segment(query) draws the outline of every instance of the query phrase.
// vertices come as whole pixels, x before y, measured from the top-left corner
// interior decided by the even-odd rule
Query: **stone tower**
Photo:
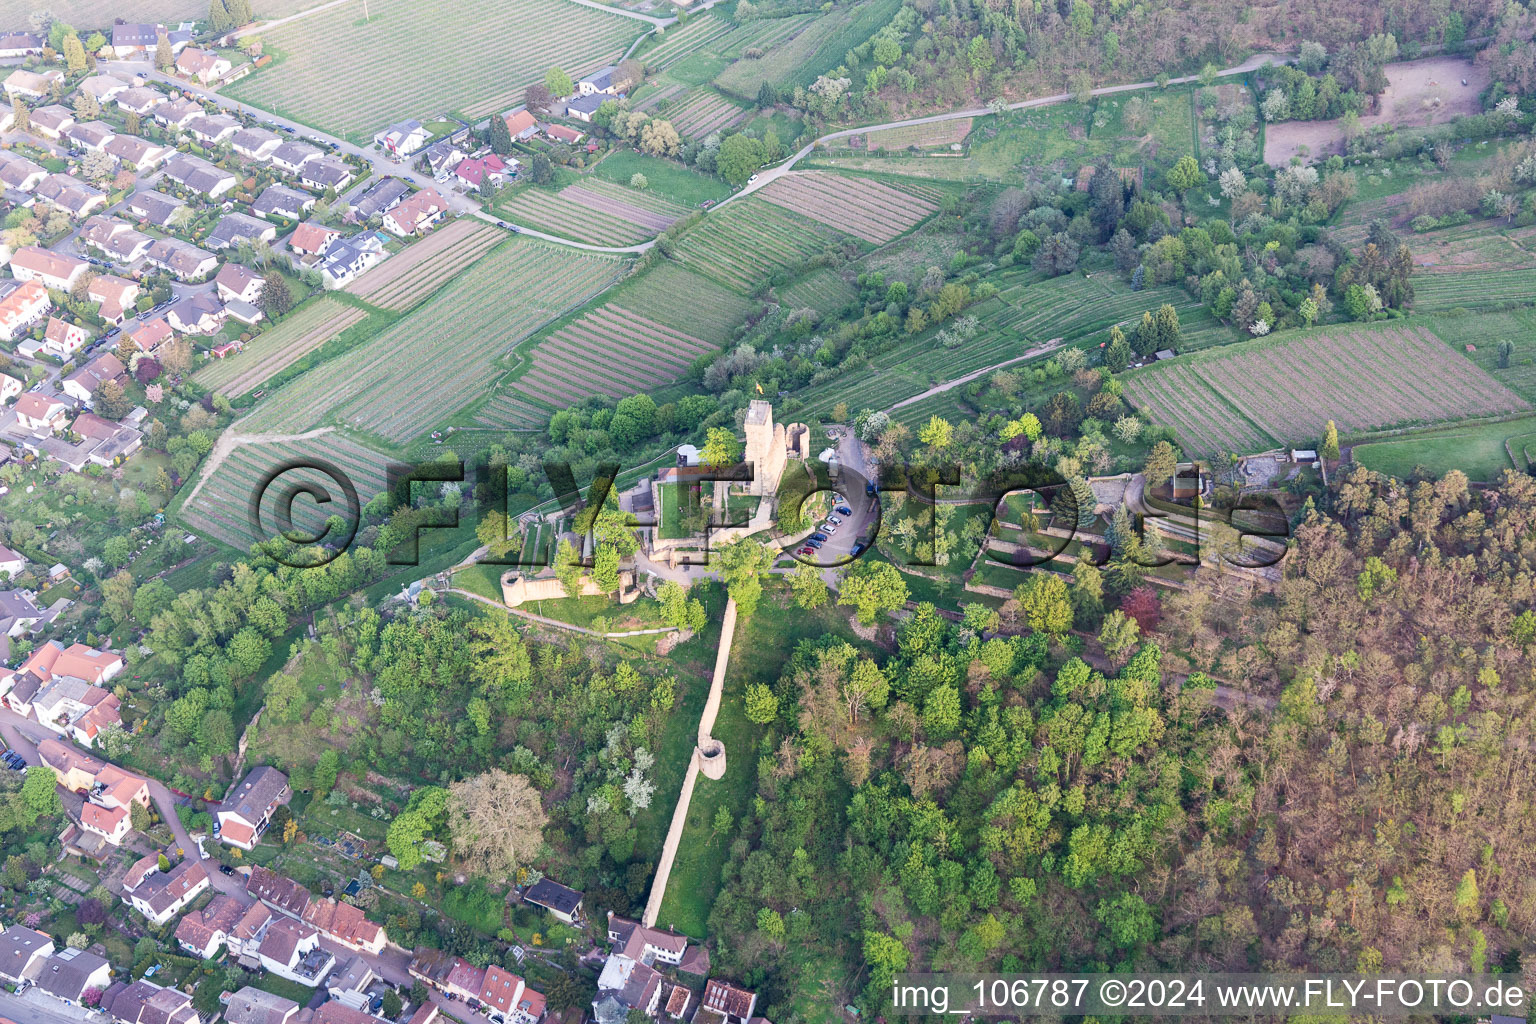
[[[772,495],[776,493],[785,466],[786,452],[783,428],[774,424],[771,403],[760,398],[750,401],[744,424],[746,438],[744,460],[754,468],[754,478],[750,486],[750,493],[757,496]]]

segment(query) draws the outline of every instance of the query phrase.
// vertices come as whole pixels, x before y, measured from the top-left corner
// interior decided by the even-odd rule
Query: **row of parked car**
[[[802,555],[809,555],[821,548],[842,525],[843,521],[839,516],[847,517],[852,515],[852,509],[846,504],[846,500],[841,494],[833,493],[834,513],[824,520],[817,532],[812,533],[798,553]],[[854,554],[862,552],[863,545],[859,544]]]
[[[7,750],[0,754],[0,760],[7,769],[24,772],[27,768],[27,764],[25,760],[13,750]]]

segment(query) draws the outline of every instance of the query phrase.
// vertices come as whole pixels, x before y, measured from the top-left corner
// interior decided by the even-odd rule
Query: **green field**
[[[587,177],[556,192],[536,187],[520,187],[512,190],[496,203],[498,215],[549,233],[596,245],[628,246],[654,237],[689,211],[660,195],[605,180]]]
[[[1529,470],[1532,458],[1536,458],[1536,416],[1489,424],[1453,427],[1410,435],[1401,438],[1355,445],[1352,450],[1353,460],[1369,469],[1401,479],[1407,477],[1420,466],[1436,477],[1455,469],[1474,480],[1493,481],[1506,469]]]
[[[309,371],[268,398],[241,423],[244,430],[301,430],[330,418],[397,443],[418,435],[480,398],[499,374],[498,361],[515,343],[583,303],[614,282],[624,263],[613,257],[578,252],[563,246],[524,241],[504,246],[474,265],[443,291],[342,360],[333,360]]]
[[[836,312],[858,298],[856,290],[835,271],[828,268],[820,268],[778,291],[782,304],[790,308],[812,308],[824,314]]]
[[[374,132],[402,118],[451,112],[472,121],[521,103],[525,87],[541,79],[548,68],[557,65],[576,78],[617,59],[642,26],[632,19],[556,0],[466,0],[457,4],[415,3],[410,0],[369,0],[366,19],[363,3],[353,0],[262,34],[268,52],[279,55],[275,64],[225,89],[227,94],[360,143],[369,142]],[[498,40],[495,46],[450,45],[423,36],[424,25],[438,23],[473,26],[476,38]]]
[[[831,243],[836,236],[828,229],[756,197],[749,197],[735,202],[712,214],[685,234],[677,247],[679,256],[687,266],[729,287],[748,292],[775,270],[796,267]]]
[[[705,201],[721,199],[730,193],[730,188],[722,179],[697,172],[675,161],[650,156],[630,150],[621,150],[608,155],[593,170],[594,176],[616,184],[628,186],[633,175],[639,173],[646,176],[649,192],[687,207],[696,207]]]
[[[1536,295],[1536,269],[1504,271],[1474,271],[1429,275],[1416,275],[1413,279],[1415,311],[1432,312],[1456,308],[1479,309],[1528,304]]]
[[[1460,352],[1526,399],[1536,404],[1536,308],[1481,311],[1465,315],[1441,314],[1427,319],[1430,328],[1455,351]],[[1508,367],[1500,366],[1499,341],[1509,340],[1513,346]]]
[[[260,333],[240,351],[206,364],[193,375],[193,380],[203,387],[234,397],[243,395],[366,317],[366,312],[331,297],[325,297],[303,305],[277,324]]]

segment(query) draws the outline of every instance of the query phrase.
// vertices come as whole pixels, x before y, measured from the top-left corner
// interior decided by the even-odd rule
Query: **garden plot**
[[[1327,421],[1332,419],[1343,433],[1519,412],[1529,408],[1526,401],[1422,327],[1340,326],[1313,333],[1210,351],[1186,361],[1156,366],[1127,377],[1126,394],[1159,421],[1171,424],[1191,447],[1206,453],[1252,447],[1256,440],[1306,444],[1320,436]],[[1265,437],[1256,439],[1243,421],[1256,427]]]
[[[825,172],[809,171],[782,176],[762,191],[762,197],[768,201],[875,244],[883,244],[906,232],[936,212],[942,193],[932,186],[910,186],[906,192],[871,179],[848,177]]]
[[[241,396],[277,374],[329,340],[365,318],[366,312],[327,296],[309,303],[288,315],[283,321],[261,333],[238,352],[207,364],[193,375],[193,380],[201,386],[231,398]]]
[[[517,393],[560,409],[597,395],[619,398],[654,389],[679,379],[696,357],[712,350],[712,345],[616,305],[607,305],[588,313],[542,340],[533,350],[531,366],[512,384]]]
[[[688,266],[731,287],[747,292],[775,269],[797,266],[835,240],[835,236],[827,229],[764,200],[748,197],[710,215],[696,228],[686,233],[676,249]]]
[[[347,357],[312,369],[268,400],[242,422],[243,430],[301,430],[331,417],[396,442],[406,441],[479,398],[498,374],[497,361],[513,344],[583,303],[614,282],[625,264],[619,259],[525,240],[503,247],[483,259],[436,296]]]
[[[749,112],[715,91],[707,88],[699,88],[689,93],[669,106],[662,116],[673,124],[679,133],[685,137],[702,138],[713,132],[732,127],[747,119]]]
[[[377,130],[403,116],[452,111],[472,121],[516,106],[528,85],[541,81],[547,69],[557,65],[576,79],[602,65],[616,62],[641,27],[630,18],[558,0],[369,0],[368,5],[351,0],[263,33],[268,51],[281,54],[277,63],[225,89],[239,99],[365,144]],[[454,45],[423,45],[424,25],[474,25],[473,37]]]
[[[301,482],[319,486],[332,497],[328,504],[318,504],[308,497],[297,497],[292,506],[293,530],[315,536],[323,533],[326,518],[331,515],[346,517],[346,499],[337,482],[319,470],[295,470],[282,474],[280,484],[262,492],[261,483],[280,467],[294,461],[324,461],[336,467],[350,479],[363,505],[385,489],[385,456],[337,434],[328,433],[318,437],[277,442],[240,442],[206,474],[180,512],[181,519],[194,529],[239,550],[246,551],[256,542],[276,535],[279,521],[277,505],[280,493]],[[260,522],[267,532],[265,538],[256,536],[249,503],[256,494],[264,494]]]
[[[436,230],[404,251],[364,274],[349,285],[346,290],[374,305],[401,312],[434,293],[450,279],[506,239],[504,233],[474,218],[464,218]]]

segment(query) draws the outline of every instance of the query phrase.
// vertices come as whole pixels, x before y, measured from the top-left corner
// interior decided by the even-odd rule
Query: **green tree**
[[[393,988],[386,989],[382,997],[381,1009],[384,1017],[389,1020],[397,1020],[403,1009],[403,1002],[400,996]]]
[[[325,798],[334,786],[338,778],[340,767],[340,756],[334,748],[327,748],[320,754],[314,769],[312,779],[312,801],[317,804]]]
[[[557,67],[552,67],[546,74],[544,78],[544,84],[552,97],[561,98],[570,96],[574,91],[574,85],[570,76],[564,71]]]
[[[1105,351],[1105,365],[1113,373],[1119,373],[1125,370],[1129,363],[1133,353],[1129,343],[1118,326],[1113,326],[1110,331],[1110,339]]]
[[[802,609],[811,610],[825,606],[829,597],[829,589],[822,575],[822,570],[813,564],[801,563],[789,579],[791,589],[794,594],[797,605]]]
[[[715,427],[708,430],[705,444],[700,453],[700,464],[717,469],[738,464],[741,460],[741,444],[734,431],[723,427]]]
[[[979,80],[991,71],[995,65],[995,59],[990,42],[985,36],[977,36],[971,40],[967,47],[967,60],[974,78]]]
[[[1159,347],[1165,349],[1175,349],[1181,341],[1181,329],[1176,308],[1170,304],[1162,304],[1156,315],[1156,323]]]
[[[941,417],[934,415],[921,429],[919,433],[919,440],[926,445],[934,453],[940,452],[950,447],[953,439],[953,427],[949,422]]]
[[[84,72],[87,68],[87,61],[84,47],[78,35],[73,34],[65,38],[63,45],[63,54],[67,68],[70,74],[78,74]]]
[[[1148,486],[1156,487],[1171,480],[1177,468],[1177,451],[1169,441],[1159,441],[1153,446],[1144,465],[1143,473]]]
[[[726,181],[735,186],[744,185],[763,163],[765,158],[762,142],[743,133],[727,137],[721,145],[716,158],[716,170]]]
[[[1106,926],[1110,937],[1117,947],[1129,950],[1146,945],[1156,937],[1157,926],[1150,907],[1142,897],[1136,893],[1126,892],[1113,899],[1100,901],[1095,911],[1095,917]]]
[[[778,698],[767,685],[760,683],[748,684],[745,695],[745,709],[748,719],[756,724],[767,725],[777,718],[779,706]]]
[[[955,686],[948,684],[942,684],[930,691],[924,701],[922,716],[922,722],[925,732],[931,739],[938,740],[945,739],[953,735],[959,728],[962,710],[959,692]]]
[[[1332,461],[1338,460],[1341,454],[1339,437],[1336,425],[1332,419],[1326,422],[1323,438],[1319,453],[1322,458]]]
[[[1458,917],[1464,921],[1469,922],[1476,919],[1480,910],[1480,893],[1476,870],[1469,867],[1462,877],[1456,888],[1453,903]]]
[[[270,319],[275,320],[283,316],[293,308],[294,302],[293,296],[286,278],[275,269],[264,275],[262,288],[258,301],[264,314]]]
[[[512,152],[514,143],[506,120],[503,115],[497,114],[490,119],[489,142],[493,152],[500,155],[504,155]]]
[[[161,34],[158,38],[155,54],[155,67],[164,73],[174,67],[174,56],[168,38],[165,34]]]
[[[57,782],[52,772],[40,769],[27,772],[20,791],[20,805],[30,817],[29,826],[44,817],[55,817],[63,813],[63,806],[57,791]]]
[[[1205,176],[1194,157],[1186,154],[1168,171],[1167,178],[1168,184],[1180,193],[1184,193],[1205,181]]]
[[[866,626],[873,625],[879,615],[903,607],[908,599],[908,588],[899,570],[888,563],[865,559],[854,564],[843,576],[837,604],[854,608],[860,623]]]
[[[761,578],[771,570],[775,557],[774,550],[748,536],[720,547],[717,551],[721,577],[726,584],[728,594],[736,603],[738,616],[744,619],[750,618],[755,611],[762,592]]]
[[[1074,619],[1073,607],[1066,583],[1063,579],[1053,573],[1034,573],[1027,582],[1016,588],[1014,596],[1019,602],[1030,628],[1035,631],[1056,636],[1065,635],[1072,627]]]
[[[761,907],[757,915],[757,926],[759,931],[771,941],[778,942],[783,940],[785,936],[785,927],[782,917],[777,910],[767,907]]]
[[[1119,664],[1140,639],[1140,627],[1136,621],[1117,609],[1106,617],[1102,625],[1098,638],[1106,653],[1114,663]]]

